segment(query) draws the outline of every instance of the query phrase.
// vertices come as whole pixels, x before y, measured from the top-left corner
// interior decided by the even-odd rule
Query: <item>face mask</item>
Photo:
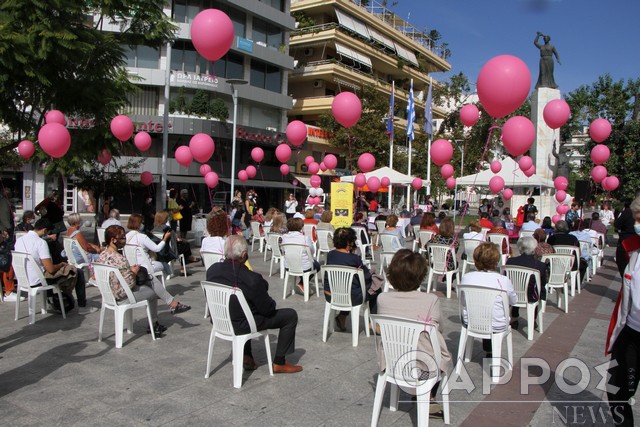
[[[640,235],[640,224],[634,224],[634,232],[639,235]]]

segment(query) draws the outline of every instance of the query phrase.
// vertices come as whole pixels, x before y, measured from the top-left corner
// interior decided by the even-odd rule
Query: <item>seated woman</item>
[[[462,276],[460,285],[471,285],[506,291],[508,298],[508,302],[510,306],[517,302],[517,297],[512,282],[506,276],[502,275],[498,272],[498,266],[501,255],[496,244],[487,242],[479,245],[474,251],[473,258],[477,271],[471,271]],[[509,319],[505,318],[503,305],[501,301],[496,300],[493,311],[493,320],[492,327],[494,332],[501,332],[507,329],[509,325]],[[487,357],[490,357],[491,351],[491,339],[483,339],[483,350],[487,353]],[[467,324],[467,316],[466,305],[474,302],[467,302],[463,300],[463,323]]]
[[[438,234],[434,235],[425,245],[426,250],[429,244],[442,244],[452,246],[456,253],[459,246],[459,240],[455,238],[455,228],[453,222],[451,218],[445,217],[441,222],[439,226]],[[455,260],[448,258],[447,263],[447,269],[452,271],[455,267]]]
[[[278,211],[278,209],[273,207],[269,208],[265,216],[264,217],[264,223],[263,225],[267,226],[271,226],[273,221],[273,217],[274,213]]]
[[[442,331],[440,306],[438,297],[433,293],[420,292],[419,288],[426,275],[428,268],[428,263],[424,257],[407,249],[400,249],[393,257],[387,269],[387,279],[393,288],[391,291],[381,294],[378,299],[378,314],[403,318],[423,322],[436,327],[438,341],[440,346],[441,362],[439,369],[444,372],[448,372],[452,367],[452,357],[447,347]],[[428,375],[428,368],[433,352],[429,338],[426,334],[422,334],[418,342],[418,357],[420,363],[420,355],[424,355],[425,359],[418,366]],[[385,369],[384,354],[380,350],[378,360],[380,369]],[[431,399],[435,398],[438,389],[439,383],[431,389]],[[440,408],[434,408],[429,411],[439,413]]]
[[[224,211],[219,208],[215,208],[209,215],[207,222],[207,231],[210,237],[205,237],[202,241],[200,251],[212,252],[222,254],[224,253],[224,242],[229,235],[230,225],[229,221]]]
[[[285,234],[288,232],[287,225],[287,219],[284,213],[278,210],[272,214],[272,220],[270,232],[280,234]]]
[[[485,235],[481,232],[482,228],[478,220],[473,220],[469,225],[469,232],[463,234],[463,238],[466,240],[474,240],[485,241]]]
[[[542,219],[541,227],[545,232],[547,235],[551,235],[554,231],[551,218],[552,217],[546,216]]]
[[[320,221],[317,225],[316,230],[325,230],[329,231],[333,234],[336,232],[335,227],[331,223],[333,216],[332,212],[329,210],[324,210],[321,215]],[[328,242],[330,248],[333,248],[334,246],[332,239],[329,239]]]
[[[171,237],[171,229],[165,230],[162,238],[160,242],[156,243],[148,236],[144,233],[140,231],[142,227],[143,219],[142,215],[133,213],[129,216],[127,227],[130,231],[126,235],[126,244],[138,245],[150,258],[154,271],[148,273],[164,271],[168,275],[172,273],[172,269],[168,262],[164,262],[156,259],[156,254],[152,258],[149,253],[157,254],[162,251],[168,243]],[[138,253],[138,264],[143,265],[145,262],[142,254]]]
[[[189,242],[178,237],[174,230],[172,231],[170,240],[168,241],[168,245],[163,252],[160,253],[158,259],[165,262],[170,262],[176,259],[176,255],[183,255],[187,263],[192,263],[200,261],[200,259],[193,256]],[[155,235],[162,234],[168,230],[169,212],[165,210],[163,210],[156,213],[154,217],[154,226],[150,233],[149,232],[145,233],[154,243],[159,243],[160,239]]]
[[[363,231],[360,232],[360,239],[363,244],[367,244],[371,243],[371,235],[370,231],[368,227],[367,218],[367,212],[356,212],[354,216],[354,221],[351,227],[356,227]]]
[[[309,236],[305,236],[302,232],[304,224],[303,220],[299,218],[290,218],[287,222],[288,233],[282,236],[282,244],[299,244],[308,246],[312,256],[315,252],[315,245]],[[302,265],[304,272],[308,271],[315,270],[316,272],[320,270],[320,264],[314,259],[309,257],[306,251],[303,251],[302,256]],[[304,287],[302,277],[294,290],[300,295],[304,295]],[[311,288],[309,294],[311,295],[313,291]]]
[[[304,224],[310,224],[317,225],[319,221],[314,218],[315,213],[313,209],[307,209],[304,214],[305,219],[303,220]],[[310,236],[314,242],[318,241],[317,240],[317,236],[314,229],[312,233],[312,236]]]
[[[30,231],[34,229],[33,225],[35,222],[35,212],[28,210],[23,213],[22,217],[21,222],[16,225],[15,228],[16,231]]]
[[[420,230],[423,230],[432,231],[435,233],[439,232],[438,231],[438,226],[435,221],[435,217],[433,213],[429,212],[427,212],[423,214],[420,224]]]
[[[77,213],[73,213],[67,216],[67,221],[70,227],[67,231],[66,236],[75,239],[83,250],[87,253],[87,256],[90,263],[94,262],[97,258],[102,249],[99,246],[93,243],[88,242],[81,232],[81,216]],[[76,245],[73,246],[74,257],[80,262],[83,258]]]
[[[377,286],[373,286],[372,272],[363,264],[360,256],[353,253],[356,248],[356,232],[351,228],[338,228],[333,235],[333,244],[335,249],[329,252],[327,256],[327,265],[333,265],[354,267],[363,270],[365,283],[366,294],[363,300],[368,301],[370,312],[374,314],[377,312],[376,305],[377,298],[381,291],[382,278],[375,282]],[[358,305],[363,303],[362,289],[359,280],[358,276],[354,276],[351,288],[351,299],[353,305]],[[336,325],[341,332],[346,331],[346,321],[349,311],[342,311],[335,317]],[[325,297],[329,303],[331,300],[331,294],[328,280],[323,280]]]
[[[534,251],[535,256],[539,261],[543,255],[547,254],[551,254],[555,253],[553,246],[548,243],[546,243],[547,235],[542,228],[534,230],[533,237],[536,241],[537,245]]]
[[[392,250],[398,250],[404,248],[405,244],[405,238],[402,234],[401,230],[397,227],[398,217],[394,213],[386,217],[386,224],[385,228],[381,234],[382,235],[394,235],[398,237],[398,241],[400,246],[394,246]]]
[[[169,305],[171,314],[177,314],[191,310],[190,306],[182,304],[167,292],[160,282],[139,265],[130,266],[126,259],[119,251],[123,249],[126,243],[125,231],[123,227],[116,225],[111,225],[105,231],[105,242],[106,248],[99,256],[95,263],[103,264],[118,268],[137,301],[138,300],[148,300],[151,312],[152,319],[155,323],[154,332],[159,335],[167,329],[157,321],[157,299],[159,298]],[[111,288],[117,301],[122,301],[126,299],[126,294],[119,281],[113,275],[110,279]],[[143,277],[144,273],[148,276]]]

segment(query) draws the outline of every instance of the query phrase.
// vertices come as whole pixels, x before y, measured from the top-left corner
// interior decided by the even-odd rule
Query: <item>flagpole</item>
[[[413,127],[413,123],[415,115],[415,108],[413,98],[413,79],[411,79],[410,88],[409,110],[407,126],[408,152],[408,170],[407,174],[411,177],[412,155],[412,151]],[[411,200],[410,196],[411,192],[411,186],[407,186],[407,197],[406,202],[407,210],[410,211],[411,207]]]
[[[429,135],[428,139],[427,154],[428,155],[427,162],[427,170],[426,195],[429,196],[431,195],[431,146],[433,130],[432,127],[432,91],[432,78],[430,78],[430,83],[429,90],[425,106],[425,130]]]
[[[394,117],[394,100],[395,84],[394,80],[392,83],[392,88],[390,105],[388,123],[388,129],[390,137],[390,144],[389,167],[392,171],[393,169],[394,139],[393,121]],[[393,197],[393,182],[389,186],[387,208],[391,209]]]

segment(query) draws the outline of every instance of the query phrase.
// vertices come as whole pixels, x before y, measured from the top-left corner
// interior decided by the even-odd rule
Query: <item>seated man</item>
[[[111,225],[117,225],[121,226],[122,225],[120,221],[120,214],[119,210],[114,208],[109,211],[109,218],[108,218],[101,224],[101,228],[105,228],[105,229]]]
[[[243,293],[254,317],[257,330],[279,329],[278,339],[275,356],[273,360],[273,373],[294,373],[302,371],[302,366],[291,364],[285,361],[285,356],[294,352],[295,348],[295,335],[298,319],[297,312],[290,308],[276,309],[276,303],[268,293],[268,282],[258,273],[250,271],[244,264],[248,257],[248,247],[243,235],[232,235],[227,238],[224,245],[225,261],[212,264],[207,271],[205,280],[239,288]],[[230,307],[230,316],[236,334],[249,334],[249,326],[237,299],[232,299]],[[244,369],[255,370],[257,366],[252,356],[250,340],[244,346],[244,356],[243,363]]]
[[[561,220],[556,223],[556,232],[547,239],[547,243],[553,246],[561,245],[562,246],[573,246],[580,247],[580,245],[577,237],[569,233],[569,224],[565,220]],[[588,266],[586,262],[580,262],[580,284],[582,281],[586,273],[587,266]],[[572,271],[576,271],[578,267],[578,260],[575,256]]]
[[[539,228],[541,228],[540,224],[536,223],[535,220],[535,214],[531,213],[528,213],[526,217],[526,222],[523,223],[521,227],[521,231],[534,231]]]

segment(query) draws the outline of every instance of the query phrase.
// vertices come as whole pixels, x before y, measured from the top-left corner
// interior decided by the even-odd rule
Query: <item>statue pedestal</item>
[[[531,101],[531,119],[536,129],[536,139],[530,151],[532,160],[536,168],[536,175],[553,181],[557,163],[557,159],[552,155],[554,134],[556,132],[556,138],[559,139],[559,132],[548,127],[543,118],[543,112],[544,108],[549,101],[561,98],[560,89],[543,88],[539,88],[534,90]]]

